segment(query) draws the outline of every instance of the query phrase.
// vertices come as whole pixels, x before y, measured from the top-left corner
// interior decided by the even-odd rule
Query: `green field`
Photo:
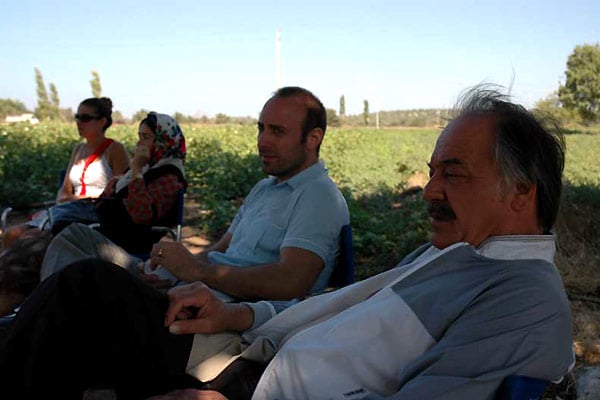
[[[358,279],[391,266],[402,256],[426,239],[428,229],[424,205],[419,195],[404,195],[409,177],[427,174],[427,162],[439,131],[432,129],[386,129],[334,128],[327,132],[321,154],[331,175],[343,192],[350,206],[356,252],[361,268],[358,272]],[[206,237],[213,238],[223,233],[243,199],[255,182],[263,177],[256,151],[256,134],[254,126],[212,125],[182,125],[188,144],[187,170],[190,183],[188,196],[200,205],[199,218],[193,222]],[[73,124],[29,124],[0,125],[0,206],[34,202],[53,198],[56,190],[58,170],[65,167],[71,148],[80,139]],[[567,196],[578,201],[598,202],[600,183],[600,164],[595,157],[600,144],[600,134],[582,133],[570,133],[567,137],[568,150],[565,179],[568,184]],[[136,140],[136,125],[122,125],[110,128],[108,135],[123,142],[132,150]]]

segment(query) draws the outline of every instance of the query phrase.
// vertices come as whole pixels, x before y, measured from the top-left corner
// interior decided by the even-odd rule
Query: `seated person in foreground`
[[[338,398],[367,399],[491,399],[506,376],[523,375],[546,380],[560,379],[573,365],[570,307],[558,272],[553,262],[556,238],[550,233],[558,211],[564,158],[563,136],[552,134],[527,111],[486,86],[470,91],[453,119],[441,133],[429,162],[430,179],[423,192],[431,219],[431,242],[406,257],[397,267],[344,288],[305,300],[273,316],[262,308],[265,303],[222,303],[200,282],[172,289],[166,296],[114,265],[98,260],[87,260],[71,266],[43,282],[22,307],[5,345],[0,351],[0,369],[4,392],[28,399],[57,394],[63,399],[80,399],[84,388],[111,385],[120,399],[248,399],[315,399]],[[218,350],[208,345],[232,331],[242,332],[244,341]],[[63,368],[54,367],[58,358]],[[193,379],[211,376],[215,380]]]
[[[201,281],[216,290],[221,298],[228,301],[243,299],[266,299],[283,301],[274,303],[276,308],[285,308],[294,299],[324,291],[336,261],[341,227],[349,223],[349,213],[344,197],[329,177],[323,163],[319,161],[319,151],[326,129],[326,111],[317,96],[302,88],[290,87],[280,89],[265,103],[259,118],[257,144],[264,172],[271,176],[258,182],[251,190],[227,231],[222,238],[202,253],[193,255],[182,244],[163,240],[153,247],[151,260],[152,266],[160,265],[172,273],[175,281]],[[54,239],[44,260],[42,271],[43,278],[73,262],[93,256],[136,270],[140,260],[131,257],[86,227],[74,225],[64,231]],[[172,281],[156,280],[157,274],[151,273],[142,278],[159,287],[172,286]]]

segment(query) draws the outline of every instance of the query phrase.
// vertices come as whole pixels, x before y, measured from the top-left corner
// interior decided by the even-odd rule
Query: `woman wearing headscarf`
[[[164,233],[151,231],[151,225],[173,226],[176,221],[178,191],[187,187],[184,168],[186,150],[185,139],[177,122],[168,115],[151,112],[139,125],[139,139],[130,162],[130,169],[120,178],[113,178],[97,200],[95,211],[100,222],[98,231],[82,223],[73,223],[63,229],[53,240],[49,231],[42,231],[43,236],[19,238],[12,247],[0,252],[0,317],[11,313],[29,294],[38,283],[54,272],[79,259],[93,257],[107,258],[116,263],[129,258],[129,254],[147,254]],[[132,258],[130,263],[137,264],[138,259]],[[112,251],[111,255],[107,253],[108,243]]]
[[[109,183],[97,202],[96,209],[100,222],[100,232],[130,253],[145,253],[150,251],[152,244],[160,239],[160,233],[151,232],[150,225],[174,225],[176,220],[178,191],[187,186],[184,169],[186,150],[185,140],[182,130],[176,121],[168,115],[151,112],[139,125],[139,139],[130,163],[130,168],[125,175]]]

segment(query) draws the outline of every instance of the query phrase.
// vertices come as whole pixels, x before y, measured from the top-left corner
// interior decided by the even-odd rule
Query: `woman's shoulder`
[[[112,141],[108,147],[108,150],[111,152],[127,152],[126,148],[123,143],[117,140],[113,139],[111,139]]]
[[[115,174],[119,174],[124,173],[129,166],[130,156],[124,145],[118,141],[114,140],[108,147],[106,152],[108,160]]]
[[[76,154],[81,152],[86,148],[86,144],[82,142],[78,143],[73,147],[73,154]]]

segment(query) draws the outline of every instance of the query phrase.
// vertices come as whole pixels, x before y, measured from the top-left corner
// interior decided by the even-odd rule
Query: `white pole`
[[[279,90],[281,78],[280,65],[281,40],[281,30],[279,27],[276,31],[276,35],[275,48],[276,52],[275,79],[275,91]]]

